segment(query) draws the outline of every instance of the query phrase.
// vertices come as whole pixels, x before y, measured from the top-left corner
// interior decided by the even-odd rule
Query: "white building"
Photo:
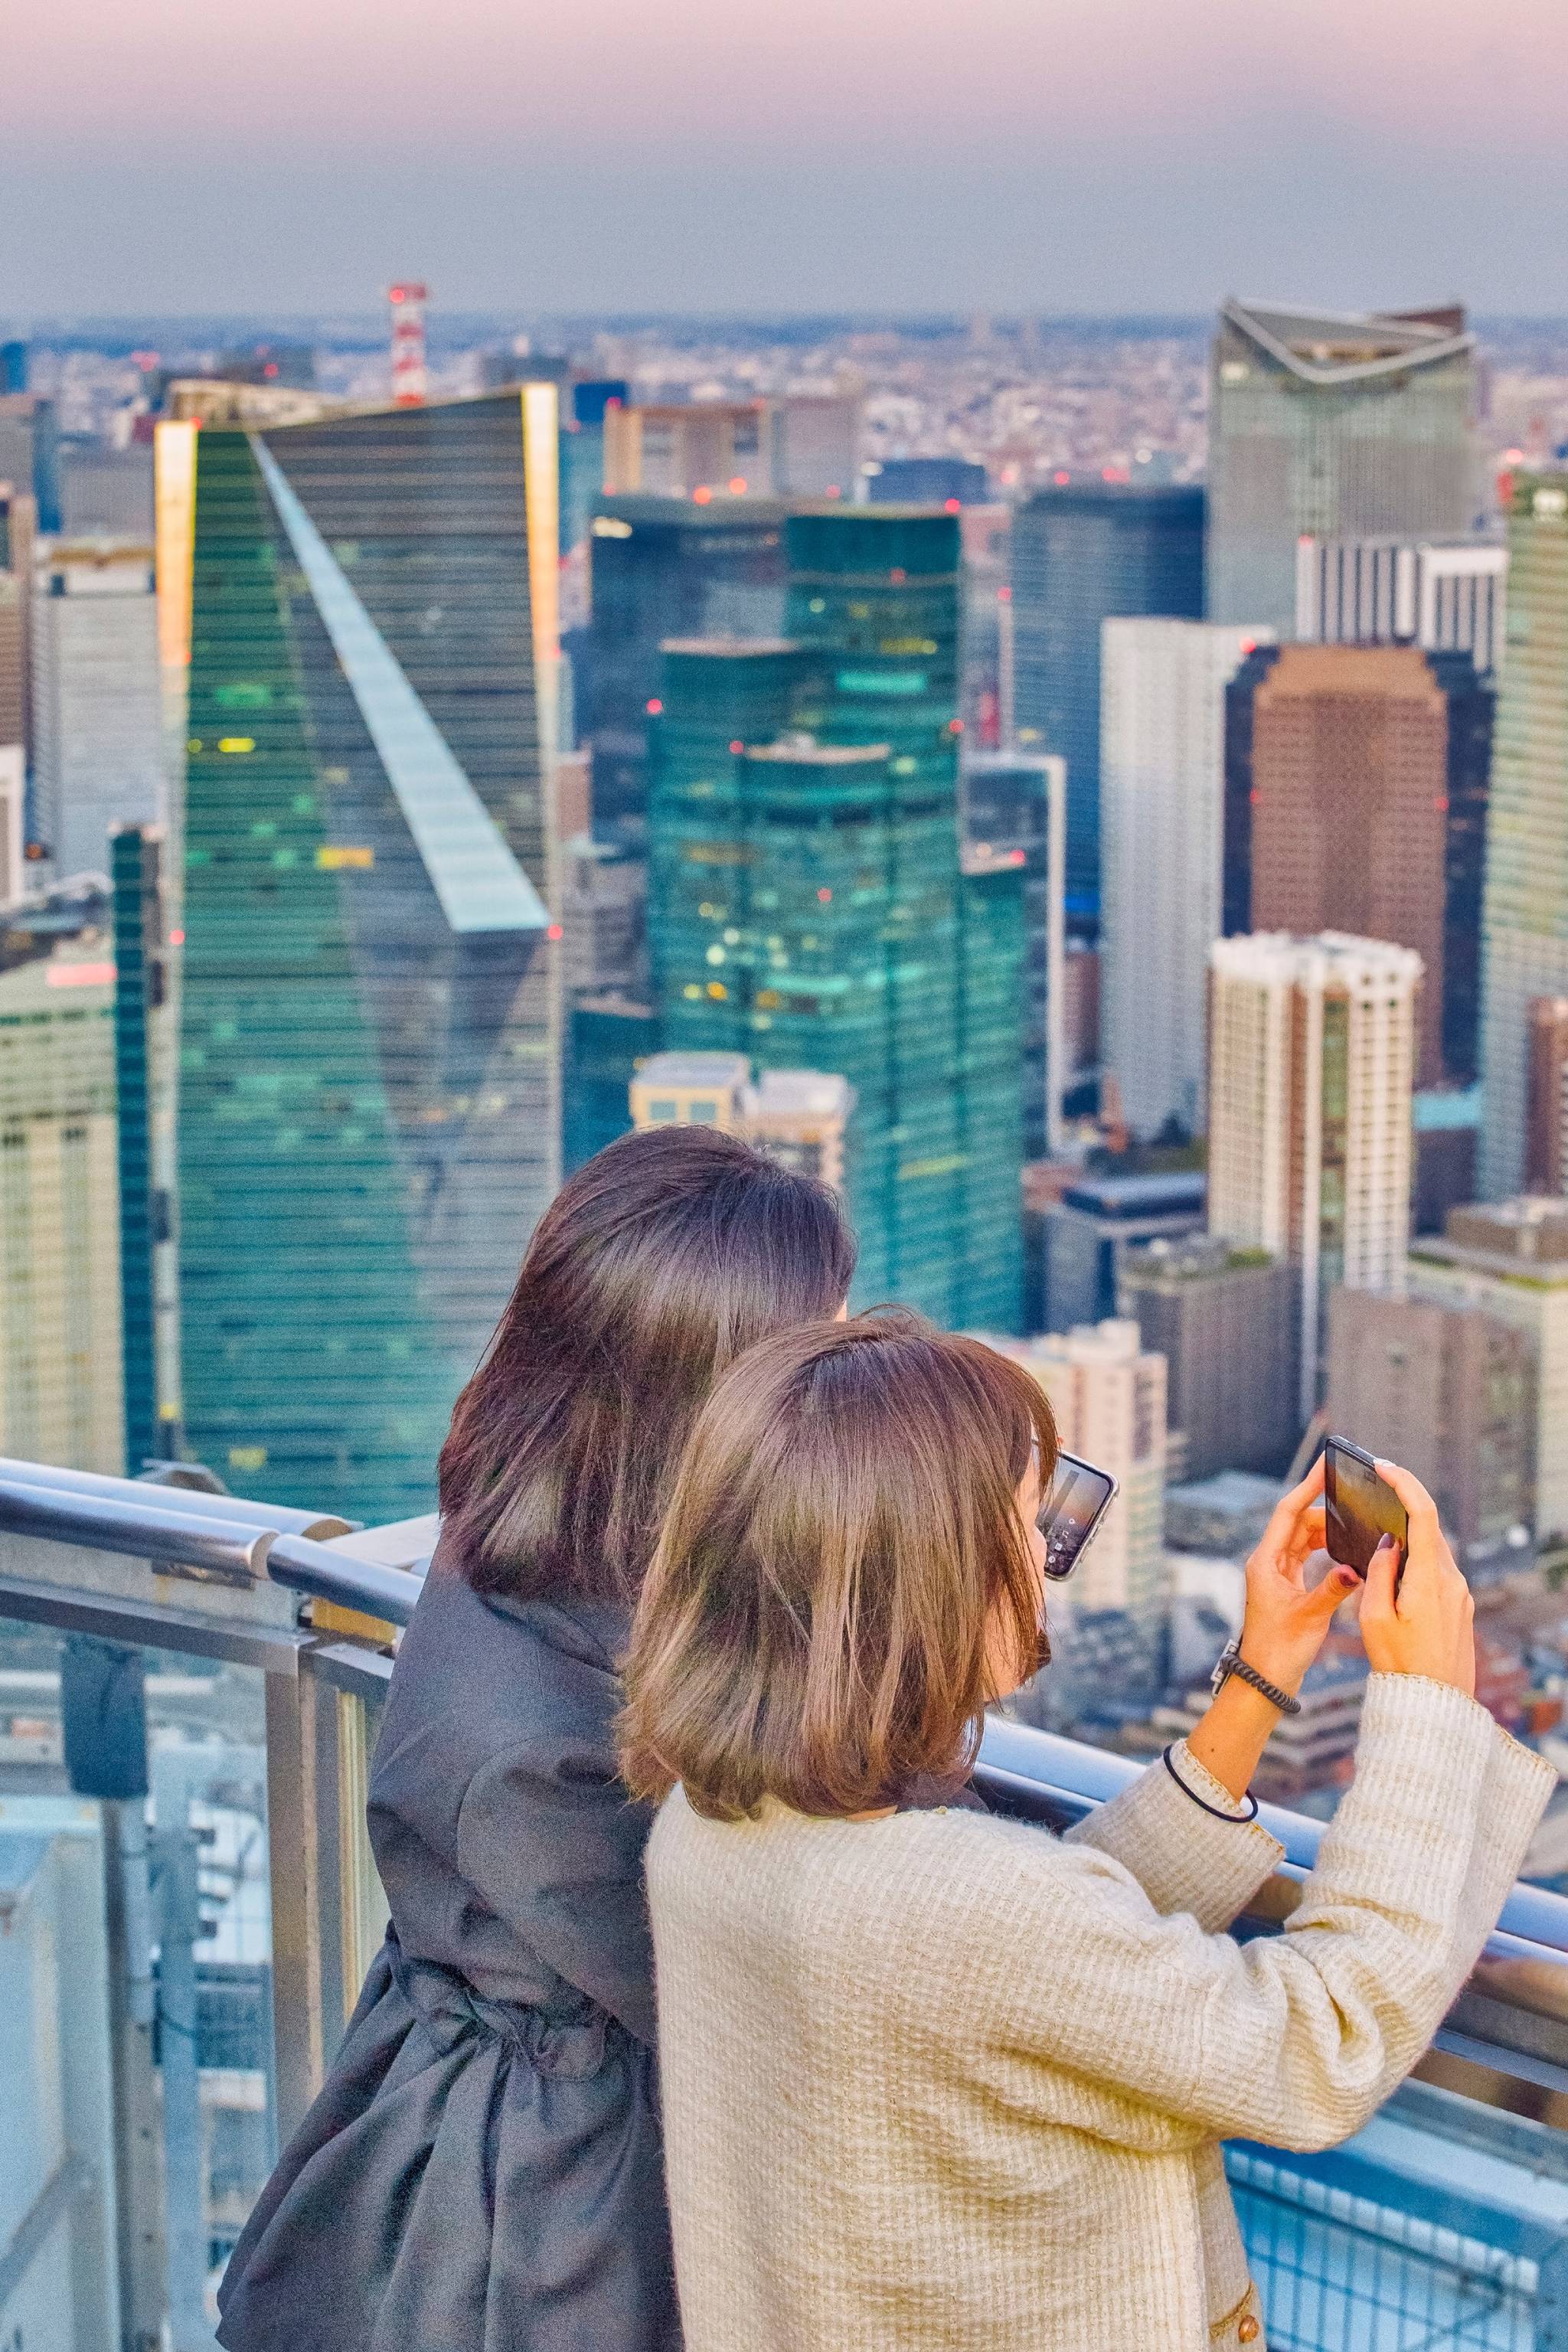
[[[1218,940],[1211,950],[1208,1207],[1211,1230],[1238,1245],[1266,1248],[1300,1266],[1301,1289],[1300,1411],[1304,1421],[1317,1409],[1321,1386],[1323,1301],[1331,1286],[1401,1292],[1409,1235],[1416,995],[1423,964],[1415,950],[1331,932],[1301,940],[1280,932]]]
[[[55,952],[0,974],[0,1450],[7,1455],[114,1475],[124,1473],[118,1143],[114,1047],[115,973],[109,942],[87,933]]]
[[[1505,634],[1508,551],[1502,544],[1476,541],[1444,543],[1386,538],[1331,540],[1305,535],[1298,541],[1296,636],[1303,642],[1411,642],[1428,651],[1458,650],[1470,654],[1479,669],[1495,671],[1501,663]]]
[[[1115,1476],[1121,1489],[1071,1581],[1049,1596],[1058,1606],[1069,1603],[1075,1611],[1124,1610],[1147,1621],[1163,1607],[1163,1514],[1166,1438],[1166,1366],[1164,1357],[1143,1349],[1138,1323],[1128,1319],[1108,1320],[1026,1340],[991,1339],[990,1344],[1023,1363],[1047,1392],[1063,1447]]]
[[[1226,688],[1254,645],[1273,640],[1269,630],[1171,618],[1115,618],[1102,625],[1100,815],[1102,892],[1100,956],[1102,1060],[1120,1083],[1124,1115],[1134,1131],[1150,1136],[1173,1116],[1193,1132],[1203,1126],[1207,951],[1222,929]]]
[[[32,642],[35,783],[38,829],[58,876],[107,871],[109,827],[115,823],[153,823],[162,820],[164,793],[156,610],[151,548],[59,546],[40,571],[33,609]]]
[[[667,1125],[696,1123],[738,1135],[783,1165],[841,1190],[845,1183],[847,1132],[856,1102],[855,1090],[841,1075],[805,1070],[763,1071],[753,1086],[750,1060],[744,1054],[675,1050],[647,1056],[630,1083],[628,1106],[637,1130]]]

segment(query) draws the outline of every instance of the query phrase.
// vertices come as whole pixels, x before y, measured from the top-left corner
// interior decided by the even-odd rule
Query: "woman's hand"
[[[1240,1640],[1240,1656],[1268,1680],[1293,1696],[1322,1644],[1336,1610],[1362,1583],[1354,1570],[1333,1562],[1320,1581],[1308,1588],[1306,1564],[1324,1546],[1323,1459],[1321,1455],[1304,1480],[1283,1496],[1247,1565],[1245,1615]]]
[[[1371,1667],[1377,1672],[1418,1675],[1474,1696],[1475,1661],[1472,1596],[1439,1527],[1436,1507],[1419,1479],[1397,1465],[1379,1459],[1376,1470],[1404,1503],[1409,1519],[1409,1538],[1404,1576],[1395,1591],[1400,1548],[1384,1537],[1370,1564],[1360,1612],[1361,1632]]]

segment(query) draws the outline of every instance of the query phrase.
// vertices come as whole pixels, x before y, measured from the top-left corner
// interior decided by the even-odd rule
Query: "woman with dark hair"
[[[1386,1538],[1363,1591],[1360,1623],[1371,1663],[1355,1774],[1282,1935],[1241,1945],[1224,1931],[1283,1858],[1243,1791],[1356,1574],[1304,1574],[1324,1529],[1317,1473],[1284,1498],[1250,1566],[1239,1655],[1203,1722],[1067,1837],[910,1795],[921,1780],[962,1772],[985,1706],[1039,1665],[1047,1543],[1037,1519],[1057,1458],[1049,1407],[1021,1364],[900,1317],[772,1338],[726,1373],[699,1416],[634,1626],[624,1738],[628,1784],[663,1807],[648,1850],[671,2216],[687,2352],[989,2352],[1007,2342],[1038,2352],[1262,2347],[1262,2325],[1222,2166],[1222,2138],[1321,2147],[1354,2133],[1416,2062],[1482,1948],[1556,1778],[1476,1705],[1470,1598],[1418,1481],[1384,1464],[1410,1516],[1404,1580]]]
[[[400,1646],[371,1775],[369,1829],[392,1919],[328,2082],[259,2200],[224,2279],[219,2341],[236,2352],[662,2352],[679,2342],[665,2204],[643,1853],[652,1811],[632,1801],[619,1777],[612,1729],[623,1701],[617,1665],[682,1445],[716,1373],[763,1335],[841,1311],[853,1269],[853,1245],[832,1194],[728,1136],[684,1126],[623,1138],[571,1178],[539,1223],[489,1353],[458,1401],[440,1465],[441,1538],[416,1612]]]

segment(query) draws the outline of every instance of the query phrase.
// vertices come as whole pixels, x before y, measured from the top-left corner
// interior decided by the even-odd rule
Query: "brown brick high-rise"
[[[1258,649],[1242,667],[1227,694],[1226,930],[1339,931],[1391,942],[1420,952],[1426,976],[1418,1013],[1417,1085],[1475,1076],[1481,871],[1492,697],[1467,656],[1402,645],[1292,645]]]

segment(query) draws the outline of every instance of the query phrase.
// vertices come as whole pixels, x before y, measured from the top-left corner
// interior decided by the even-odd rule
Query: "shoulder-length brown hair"
[[[941,1334],[912,1316],[896,1313],[781,1335],[756,1347],[725,1374],[698,1418],[633,1626],[623,1722],[623,1773],[635,1793],[658,1800],[678,1780],[694,1809],[718,1820],[752,1815],[768,1796],[807,1814],[846,1816],[894,1801],[917,1776],[950,1773],[972,1761],[997,1645],[1026,1673],[1041,1655],[1040,1601],[1016,1508],[1016,1490],[1037,1449],[1043,1486],[1056,1465],[1057,1436],[1046,1395],[1023,1368],[973,1339]]]
[[[628,1135],[609,1146],[571,1176],[538,1223],[488,1354],[458,1399],[439,1465],[444,1536],[478,1589],[521,1599],[551,1591],[632,1600],[643,1580],[682,1446],[716,1372],[763,1335],[837,1313],[854,1273],[855,1246],[832,1192],[722,1132],[682,1125]]]

